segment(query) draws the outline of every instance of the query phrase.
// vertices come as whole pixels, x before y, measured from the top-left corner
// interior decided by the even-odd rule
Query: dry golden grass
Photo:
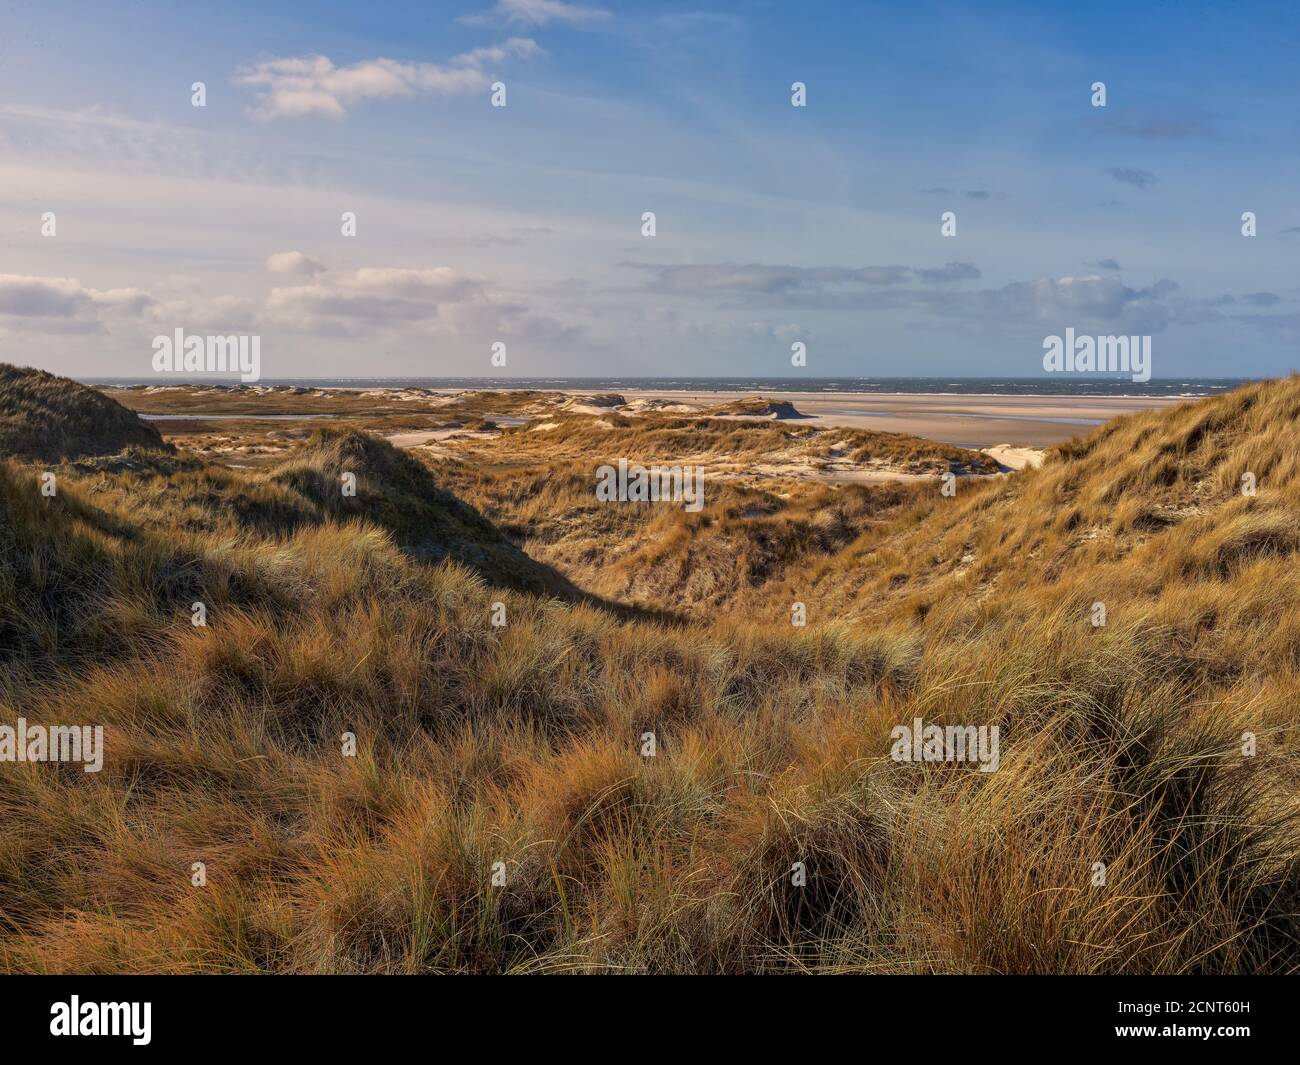
[[[707,464],[752,463],[783,456],[788,460],[820,464],[836,459],[864,463],[872,461],[912,474],[967,473],[995,473],[999,466],[984,454],[903,434],[818,426],[754,418],[645,414],[632,417],[612,413],[601,416],[558,414],[545,418],[554,427],[541,432],[531,424],[508,429],[501,448],[520,458],[544,456],[548,461],[597,454],[623,456],[646,465],[660,462],[693,460]]]
[[[167,449],[157,431],[113,399],[74,382],[42,371],[0,363],[0,454],[34,460],[57,460],[115,451],[132,446]]]
[[[1292,972],[1300,968],[1300,765],[1294,718],[1300,679],[1300,380],[1290,379],[1111,424],[1055,454],[1042,470],[995,481],[962,480],[953,500],[934,487],[727,486],[699,516],[590,504],[590,470],[561,449],[473,468],[473,452],[420,466],[379,442],[329,433],[274,468],[246,472],[156,453],[60,467],[57,498],[39,495],[36,467],[0,464],[0,721],[102,722],[109,751],[100,775],[69,765],[0,764],[0,969],[27,972]],[[1000,769],[894,763],[889,730],[913,719],[1001,727]],[[513,550],[482,515],[530,549],[544,543],[580,587],[541,593],[476,545]],[[649,427],[666,458],[701,446],[690,430]],[[332,478],[351,464],[364,470],[362,503],[332,497]],[[189,625],[191,601],[208,603],[208,627]],[[809,606],[806,628],[788,622],[795,598]],[[192,862],[207,863],[207,887],[190,886]],[[1240,495],[1242,473],[1256,474],[1258,495]],[[655,732],[657,755],[640,756],[643,732]],[[492,603],[505,603],[508,625],[491,626]],[[1095,601],[1107,604],[1106,626],[1088,622]],[[357,756],[340,753],[342,733],[357,735]],[[791,886],[794,862],[806,864],[807,887]],[[1257,736],[1258,753],[1242,757],[1243,732]],[[608,564],[610,587],[585,582]],[[664,620],[619,610],[636,602]]]
[[[921,488],[897,483],[871,486],[782,481],[775,478],[712,480],[705,472],[705,508],[693,513],[679,507],[607,506],[594,499],[592,463],[539,451],[521,456],[507,437],[498,444],[458,450],[455,460],[432,462],[440,481],[475,506],[533,557],[561,571],[590,592],[641,607],[714,618],[720,609],[737,610],[750,600],[767,598],[767,585],[788,573],[800,573],[817,561],[835,555],[911,501]]]

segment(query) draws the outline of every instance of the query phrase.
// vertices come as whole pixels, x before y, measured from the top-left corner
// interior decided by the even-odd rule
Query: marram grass
[[[530,438],[517,470],[422,462],[360,433],[322,434],[268,470],[227,469],[182,456],[135,450],[114,463],[0,464],[0,720],[102,722],[108,747],[103,772],[33,763],[0,766],[0,968],[7,972],[1196,973],[1292,972],[1300,967],[1300,501],[1300,380],[1290,379],[1111,423],[1058,450],[1039,471],[961,486],[952,500],[930,487],[725,487],[700,516],[593,507],[574,453]],[[890,729],[912,719],[997,724],[1003,740],[998,771],[892,761]],[[665,422],[649,442],[665,453],[700,446]],[[336,499],[331,485],[345,466],[358,473],[358,497]],[[42,497],[38,476],[56,472],[58,496]],[[806,604],[807,626],[790,625],[793,601]],[[207,626],[191,624],[193,602],[206,604]]]

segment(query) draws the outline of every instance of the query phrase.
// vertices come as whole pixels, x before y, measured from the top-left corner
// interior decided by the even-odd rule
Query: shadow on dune
[[[322,514],[337,519],[356,518],[383,527],[410,556],[433,563],[449,559],[469,568],[490,585],[592,606],[626,620],[640,620],[671,624],[683,624],[684,618],[670,612],[616,603],[584,591],[557,570],[530,557],[475,507],[438,485],[432,471],[420,461],[387,442],[355,429],[322,429],[267,475],[269,481],[292,489],[312,502]]]

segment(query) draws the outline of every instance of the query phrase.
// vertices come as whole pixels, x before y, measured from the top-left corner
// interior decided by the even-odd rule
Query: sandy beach
[[[1093,397],[937,394],[834,394],[819,392],[782,392],[763,395],[792,402],[807,423],[911,434],[949,444],[977,449],[1006,444],[1014,447],[1043,448],[1084,434],[1106,420],[1138,411],[1170,408],[1187,400],[1161,397]],[[703,408],[758,394],[728,392],[660,392],[649,390],[621,392],[628,401],[656,399]]]

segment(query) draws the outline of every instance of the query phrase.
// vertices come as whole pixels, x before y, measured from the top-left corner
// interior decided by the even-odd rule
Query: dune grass
[[[60,460],[114,452],[133,446],[170,450],[155,429],[113,399],[70,380],[41,371],[0,363],[0,454],[32,460]]]
[[[904,434],[819,426],[757,418],[647,414],[627,416],[611,412],[598,418],[586,415],[558,414],[545,418],[552,427],[543,432],[531,424],[507,429],[507,449],[521,457],[541,454],[552,460],[570,455],[611,454],[646,464],[691,458],[701,462],[756,462],[776,456],[818,464],[837,458],[857,462],[872,461],[913,474],[968,473],[993,473],[999,469],[997,462],[981,453]]]
[[[1299,380],[1289,379],[1106,425],[1031,472],[939,493],[937,485],[868,489],[730,487],[697,518],[648,516],[633,504],[585,509],[582,470],[565,454],[518,477],[414,459],[356,433],[322,434],[269,470],[225,470],[188,457],[136,452],[129,463],[60,465],[58,497],[40,496],[35,465],[0,464],[0,721],[102,722],[109,750],[101,774],[53,764],[0,764],[0,969],[12,972],[557,972],[1204,973],[1293,972],[1300,967],[1300,774],[1294,699],[1300,687]],[[1000,768],[893,762],[890,729],[913,720],[1000,726]],[[531,586],[502,564],[510,540],[588,562],[564,574],[614,572],[597,599]],[[658,621],[614,609],[635,599],[676,616]],[[339,473],[360,470],[358,496],[333,496]],[[207,627],[190,624],[192,601],[207,603]],[[792,601],[806,603],[808,625],[790,625]],[[193,862],[206,864],[206,887],[191,884]],[[1241,495],[1242,473],[1255,474],[1257,494]],[[729,564],[744,580],[723,594]]]

